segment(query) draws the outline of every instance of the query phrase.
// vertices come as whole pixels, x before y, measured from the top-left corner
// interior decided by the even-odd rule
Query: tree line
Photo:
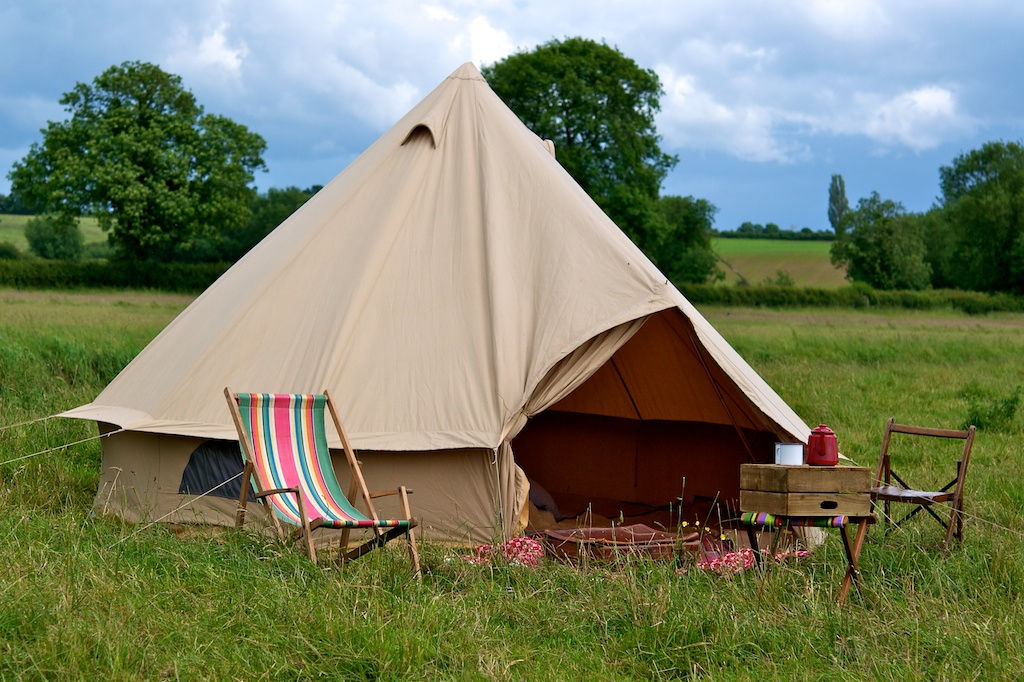
[[[944,288],[1024,294],[1024,148],[1020,143],[995,141],[961,154],[939,169],[940,195],[935,204],[924,213],[907,212],[901,203],[874,193],[858,200],[855,208],[849,207],[842,175],[832,175],[829,191],[829,219],[837,235],[830,251],[833,263],[846,269],[849,278],[882,289],[907,289]]]
[[[783,229],[776,224],[770,222],[764,225],[745,221],[736,230],[726,231],[719,230],[715,232],[716,236],[727,238],[737,238],[806,241],[832,241],[836,235],[833,230],[813,230],[808,227],[804,227],[799,230]]]
[[[289,188],[258,194],[251,187],[255,172],[263,170],[264,138],[225,117],[206,113],[177,76],[144,62],[127,62],[110,68],[88,84],[78,83],[59,100],[69,115],[65,121],[49,122],[41,138],[11,170],[12,193],[1,199],[22,211],[40,214],[25,231],[35,252],[51,257],[74,258],[82,249],[78,217],[93,215],[108,234],[110,258],[158,262],[232,261],[240,256],[317,189]],[[678,159],[661,151],[654,120],[663,92],[657,75],[605,44],[577,38],[543,44],[531,52],[516,54],[483,69],[491,86],[538,136],[555,141],[559,161],[621,228],[674,280],[701,282],[720,275],[709,243],[716,207],[702,198],[660,195],[662,180]]]
[[[262,137],[224,116],[208,114],[177,77],[152,64],[135,61],[110,67],[89,84],[78,83],[59,100],[70,116],[65,120],[47,123],[41,142],[33,143],[25,157],[14,164],[8,175],[12,183],[10,196],[2,197],[4,206],[14,212],[39,214],[27,223],[25,235],[33,251],[47,258],[73,259],[82,256],[82,239],[77,218],[93,215],[108,236],[111,258],[155,262],[191,262],[234,261],[319,189],[272,189],[260,195],[251,185],[256,171],[266,169],[262,157],[266,144]]]
[[[34,252],[53,258],[76,258],[83,252],[78,217],[95,216],[108,235],[108,257],[141,262],[234,262],[319,189],[290,187],[258,193],[252,186],[256,171],[265,170],[263,137],[226,117],[207,113],[177,76],[145,62],[127,62],[111,67],[88,84],[78,83],[59,100],[69,114],[67,120],[48,123],[39,141],[11,169],[12,194],[0,197],[0,212],[38,213],[25,229]],[[602,42],[579,38],[550,41],[482,68],[489,85],[533,132],[554,142],[559,162],[621,229],[676,283],[714,282],[723,278],[711,245],[716,207],[704,198],[661,194],[662,182],[679,159],[662,151],[654,120],[664,91],[656,73]],[[901,204],[874,193],[850,207],[841,175],[831,177],[828,216],[834,231],[781,230],[777,225],[746,222],[721,236],[833,240],[830,257],[853,279],[884,290],[938,287],[1024,293],[1024,154],[1020,144],[995,142],[962,155],[940,170],[942,197],[924,214],[907,213]]]

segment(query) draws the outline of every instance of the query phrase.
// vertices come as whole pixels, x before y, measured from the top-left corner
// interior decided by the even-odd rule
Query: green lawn
[[[726,283],[735,284],[743,278],[750,284],[763,283],[766,278],[776,278],[778,269],[785,271],[794,279],[797,286],[825,287],[836,287],[848,284],[842,271],[833,267],[828,257],[831,242],[813,241],[714,238],[711,245],[720,258],[719,266],[726,275]]]
[[[34,216],[26,215],[0,214],[0,242],[9,242],[13,244],[23,253],[27,253],[29,249],[24,233],[25,224]],[[107,235],[100,228],[96,219],[91,217],[80,218],[80,226],[85,244],[96,243],[106,243]]]
[[[402,546],[373,554],[343,569],[311,566],[299,552],[248,533],[178,534],[163,526],[144,528],[91,515],[99,467],[96,441],[17,462],[10,459],[95,434],[94,426],[60,419],[0,432],[0,603],[0,678],[143,679],[171,678],[256,679],[666,679],[1017,679],[1024,668],[1024,478],[1024,421],[1019,414],[1004,422],[990,416],[1024,381],[1024,315],[969,316],[948,312],[707,308],[702,312],[807,421],[832,425],[845,455],[873,465],[884,423],[890,415],[912,423],[957,426],[973,414],[990,419],[979,431],[968,481],[966,542],[943,556],[938,525],[918,522],[886,537],[875,526],[861,558],[865,594],[839,609],[834,603],[844,566],[841,545],[833,533],[824,547],[803,561],[729,579],[640,560],[576,568],[550,563],[534,570],[515,566],[477,567],[462,561],[459,551],[427,544],[423,549],[425,574],[420,584],[410,578]],[[188,301],[188,297],[122,292],[64,294],[0,290],[0,427],[88,402]],[[926,453],[908,465],[906,475],[923,478],[940,468],[936,453]]]

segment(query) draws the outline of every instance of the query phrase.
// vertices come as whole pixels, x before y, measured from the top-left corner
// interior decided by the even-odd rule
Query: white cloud
[[[498,60],[513,52],[515,48],[514,42],[505,31],[493,27],[485,17],[477,16],[469,22],[468,32],[471,60],[478,65],[490,63]]]
[[[429,20],[437,22],[450,22],[457,21],[458,17],[446,8],[436,5],[425,4],[420,9]]]
[[[957,112],[956,97],[950,90],[936,86],[927,86],[901,93],[871,108],[871,97],[866,98],[869,108],[863,129],[864,134],[885,144],[902,144],[918,152],[936,147],[948,138],[949,134],[968,128],[969,122]]]
[[[167,67],[173,72],[188,76],[189,80],[208,82],[240,82],[243,62],[249,54],[249,49],[243,40],[238,40],[234,46],[230,44],[227,36],[228,28],[227,23],[221,23],[197,39],[185,31],[180,32],[171,51],[165,61]]]
[[[105,66],[127,58],[153,61],[180,75],[208,110],[235,117],[266,136],[274,152],[289,144],[297,158],[318,144],[321,150],[362,148],[461,63],[489,64],[513,52],[551,39],[579,35],[612,44],[643,67],[655,67],[666,89],[657,125],[670,151],[705,150],[755,162],[798,162],[819,155],[825,137],[839,136],[881,149],[923,150],[968,137],[964,133],[984,128],[985,118],[1019,113],[1019,95],[1002,88],[995,99],[988,81],[1002,80],[973,60],[985,57],[977,36],[1013,33],[1022,24],[1021,11],[1006,7],[959,8],[947,0],[921,5],[883,0],[811,0],[795,3],[738,0],[732,3],[613,2],[516,0],[391,0],[379,4],[344,0],[262,0],[258,4],[227,0],[183,0],[177,4],[148,7],[101,0],[88,12],[73,3],[43,12],[48,3],[14,0],[9,6],[28,19],[12,34],[49,42],[66,14],[67,27],[96,37],[88,43],[73,43],[77,54],[106,49],[97,69],[74,75],[85,82]],[[62,112],[52,101],[47,111],[6,104],[0,95],[0,125],[13,130],[14,115],[32,123],[31,131]],[[32,89],[59,78],[45,73],[25,73]],[[5,82],[0,68],[0,93],[28,93],[29,86]],[[21,51],[0,46],[0,55],[13,64]],[[18,145],[24,137],[0,136],[0,145]]]
[[[797,4],[794,9],[798,13],[804,13],[810,24],[832,38],[843,42],[852,41],[875,40],[889,33],[892,25],[892,20],[888,12],[889,3],[872,0],[814,0]]]
[[[417,86],[402,78],[375,79],[372,73],[353,64],[338,56],[327,56],[323,62],[317,65],[317,80],[306,85],[333,99],[364,122],[379,126],[389,126],[408,111],[422,93]]]
[[[668,147],[722,151],[745,160],[763,162],[767,161],[788,162],[807,154],[804,146],[785,142],[775,133],[775,127],[792,119],[791,115],[755,102],[742,102],[730,105],[724,102],[708,89],[700,89],[697,85],[697,76],[690,74],[676,74],[672,68],[663,65],[656,68],[665,90],[658,125]]]

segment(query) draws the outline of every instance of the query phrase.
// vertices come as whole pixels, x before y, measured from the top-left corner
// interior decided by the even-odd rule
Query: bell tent
[[[96,421],[105,434],[96,508],[129,519],[232,524],[242,462],[222,390],[292,393],[331,391],[371,488],[411,487],[415,514],[429,538],[474,543],[517,532],[526,521],[530,481],[569,516],[585,509],[609,517],[665,507],[669,502],[737,498],[740,463],[770,460],[774,441],[806,441],[808,428],[565,172],[546,143],[529,131],[492,91],[472,64],[461,66],[323,189],[225,273],[177,317],[91,402],[64,415]]]

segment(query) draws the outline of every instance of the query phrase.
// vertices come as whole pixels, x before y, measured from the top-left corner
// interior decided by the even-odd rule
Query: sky
[[[208,112],[227,116],[265,137],[267,172],[256,175],[258,188],[326,184],[451,72],[468,60],[480,67],[554,39],[581,36],[607,43],[658,75],[664,88],[657,124],[663,149],[680,157],[662,192],[706,198],[718,208],[715,227],[727,231],[746,221],[789,228],[827,229],[828,186],[832,174],[842,174],[851,204],[875,191],[913,211],[928,210],[938,195],[939,168],[990,140],[1019,141],[1024,137],[1024,88],[1019,86],[1024,57],[1024,4],[1013,0],[926,1],[880,0],[679,0],[675,2],[574,0],[425,0],[421,2],[319,0],[93,0],[88,1],[0,0],[0,194],[9,192],[8,170],[40,138],[47,121],[66,119],[60,95],[127,60],[149,61],[179,76]]]

